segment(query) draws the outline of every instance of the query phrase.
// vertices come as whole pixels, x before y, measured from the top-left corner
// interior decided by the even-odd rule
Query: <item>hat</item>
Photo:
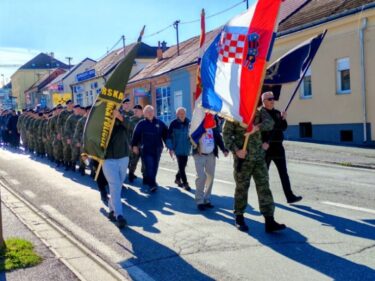
[[[43,116],[43,112],[39,112],[38,115],[39,116]]]
[[[66,101],[66,105],[70,104],[71,102],[72,104],[72,99],[71,101],[70,99]]]
[[[134,106],[133,109],[137,109],[141,110],[144,108],[140,105],[138,104]]]
[[[122,103],[130,102],[130,99],[128,98],[124,98],[122,101]]]
[[[81,106],[80,105],[80,109],[85,110],[86,108],[87,107]]]
[[[89,111],[92,107],[92,105],[88,105],[90,106],[86,106],[85,109],[85,110]]]
[[[78,108],[82,107],[78,104],[76,104],[76,106],[75,104],[73,108]]]
[[[61,104],[58,104],[56,107],[56,109],[62,109],[63,108]]]

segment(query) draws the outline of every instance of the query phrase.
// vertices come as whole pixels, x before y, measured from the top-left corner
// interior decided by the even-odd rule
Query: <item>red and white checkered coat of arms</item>
[[[221,38],[219,54],[219,59],[224,62],[229,63],[233,63],[242,64],[243,58],[243,53],[247,39],[246,41],[246,35],[244,34],[240,34],[224,32]]]

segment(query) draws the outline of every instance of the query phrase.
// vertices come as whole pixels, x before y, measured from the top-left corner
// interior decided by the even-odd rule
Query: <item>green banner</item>
[[[106,153],[106,149],[109,141],[114,124],[113,111],[121,106],[121,103],[124,98],[124,91],[128,81],[138,49],[141,43],[141,39],[144,29],[144,27],[138,40],[138,41],[126,56],[118,65],[97,97],[87,119],[83,135],[83,153],[99,161],[104,159]]]

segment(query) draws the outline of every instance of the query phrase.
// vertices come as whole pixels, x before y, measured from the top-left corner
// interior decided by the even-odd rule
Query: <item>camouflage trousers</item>
[[[37,154],[44,155],[45,153],[45,145],[42,139],[38,139],[36,146],[36,150]]]
[[[249,191],[251,177],[253,177],[256,186],[256,190],[258,198],[260,212],[261,212],[263,216],[273,216],[275,207],[273,198],[272,193],[269,186],[269,180],[268,171],[265,160],[261,158],[254,160],[244,160],[241,167],[240,171],[237,171],[238,159],[235,155],[234,158],[234,177],[236,185],[234,199],[234,212],[236,215],[240,215],[244,213],[248,202],[248,189]]]
[[[71,160],[73,163],[77,163],[79,160],[81,165],[81,160],[79,159],[81,159],[80,155],[82,151],[81,152],[81,147],[77,147],[75,142],[74,144],[73,142],[71,149]]]
[[[65,141],[63,141],[63,159],[64,163],[67,163],[72,161],[72,153],[71,144],[67,144],[67,142]]]
[[[21,130],[21,138],[22,144],[24,148],[28,148],[27,140],[26,135],[26,134],[25,130]]]
[[[59,140],[55,139],[53,143],[53,154],[56,161],[62,161],[63,159],[63,148],[61,140]]]
[[[53,152],[53,146],[50,140],[47,140],[45,144],[46,152],[48,156],[48,157],[52,158],[54,157]]]
[[[136,170],[137,166],[138,163],[140,158],[140,154],[138,154],[130,153],[128,169],[129,169],[129,174],[134,174]],[[144,172],[144,166],[142,162],[142,175]]]

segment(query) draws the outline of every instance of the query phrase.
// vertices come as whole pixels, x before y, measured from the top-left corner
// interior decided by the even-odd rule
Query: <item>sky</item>
[[[105,54],[125,34],[125,44],[130,44],[136,40],[143,25],[147,25],[143,42],[153,46],[157,46],[158,41],[166,41],[168,46],[176,44],[176,31],[172,26],[154,36],[148,36],[171,25],[175,20],[180,20],[179,32],[180,42],[200,34],[200,12],[203,7],[206,12],[206,31],[211,30],[226,23],[232,17],[245,11],[246,7],[246,0],[153,0],[32,0],[0,0],[0,74],[4,74],[0,79],[0,86],[3,82],[3,77],[6,83],[18,67],[10,67],[9,65],[22,65],[41,52],[54,52],[56,58],[67,63],[66,57],[73,57],[72,64],[76,64],[87,57],[97,60]],[[230,9],[218,15],[208,18],[210,16],[229,8]],[[185,22],[199,20],[190,24]],[[249,0],[250,5],[256,0]],[[120,48],[122,43],[115,46]]]

